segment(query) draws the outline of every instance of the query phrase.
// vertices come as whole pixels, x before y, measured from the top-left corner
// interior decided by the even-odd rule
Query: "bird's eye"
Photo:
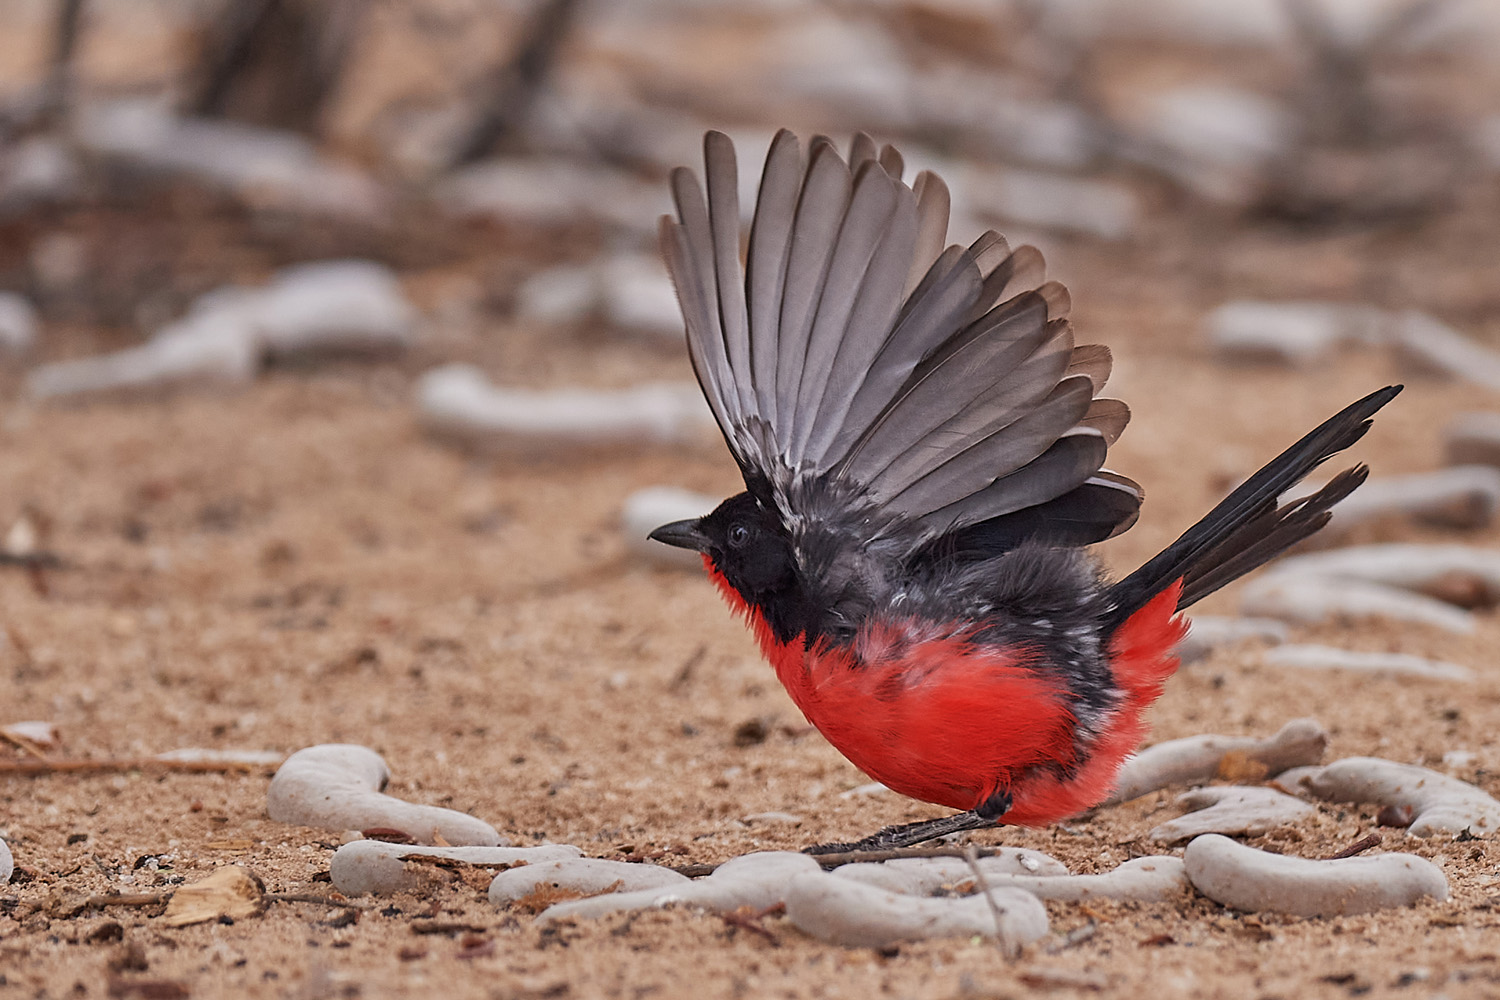
[[[734,548],[739,548],[747,544],[750,539],[750,532],[748,528],[742,524],[736,524],[730,527],[727,536],[727,540],[730,546]]]

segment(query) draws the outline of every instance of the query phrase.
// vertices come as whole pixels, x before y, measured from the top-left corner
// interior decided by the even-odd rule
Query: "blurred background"
[[[477,352],[510,321],[676,335],[675,311],[654,254],[654,219],[668,207],[663,177],[674,164],[695,162],[706,126],[731,131],[750,175],[777,126],[847,138],[856,129],[899,144],[912,168],[940,168],[955,191],[954,237],[966,241],[988,226],[1040,244],[1065,280],[1083,256],[1161,254],[1167,268],[1191,267],[1206,306],[1252,264],[1228,260],[1229,230],[1342,238],[1336,261],[1250,293],[1354,299],[1382,308],[1418,306],[1483,326],[1494,292],[1457,277],[1437,279],[1389,263],[1413,228],[1449,226],[1447,242],[1488,232],[1500,155],[1500,86],[1490,54],[1500,37],[1500,7],[1482,0],[1091,0],[788,0],[604,2],[600,0],[4,0],[0,7],[0,290],[21,295],[0,313],[6,344],[36,361],[125,345],[162,330],[209,290],[261,282],[288,263],[355,256],[389,266],[421,316],[411,330],[430,361]],[[72,393],[43,378],[41,394]]]

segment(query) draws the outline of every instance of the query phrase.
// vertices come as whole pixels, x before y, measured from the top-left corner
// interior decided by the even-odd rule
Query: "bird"
[[[669,175],[676,214],[660,218],[660,246],[681,307],[692,368],[746,487],[704,516],[661,525],[649,538],[700,553],[710,579],[748,625],[784,688],[812,726],[861,771],[902,795],[960,811],[942,817],[887,827],[859,841],[816,845],[809,851],[886,850],[998,825],[1043,826],[1084,812],[1109,796],[1120,767],[1147,735],[1144,714],[1179,665],[1174,650],[1188,629],[1181,611],[1317,531],[1369,472],[1356,464],[1301,499],[1280,499],[1322,462],[1358,441],[1402,386],[1387,386],[1347,406],[1268,463],[1165,549],[1122,579],[1112,581],[1088,548],[1135,523],[1145,494],[1136,482],[1103,466],[1130,417],[1126,403],[1100,395],[1113,365],[1107,346],[1075,343],[1067,288],[1046,276],[1041,252],[988,231],[967,245],[947,243],[951,196],[943,179],[927,170],[905,183],[903,155],[856,133],[846,158],[829,138],[781,130],[770,143],[744,242],[735,145],[722,131],[705,134],[704,183],[686,166]]]

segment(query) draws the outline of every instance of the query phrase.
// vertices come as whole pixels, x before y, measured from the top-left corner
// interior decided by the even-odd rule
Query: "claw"
[[[995,818],[986,818],[972,810],[937,819],[889,826],[857,842],[819,844],[804,849],[803,854],[820,855],[861,851],[875,851],[892,850],[911,846],[952,834],[998,825]]]

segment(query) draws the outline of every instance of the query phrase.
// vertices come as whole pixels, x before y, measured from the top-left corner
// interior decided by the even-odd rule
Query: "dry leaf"
[[[1263,780],[1269,774],[1269,767],[1263,762],[1252,757],[1243,750],[1230,750],[1221,757],[1216,772],[1216,778],[1233,782],[1251,782]]]
[[[226,917],[237,919],[257,915],[264,905],[264,887],[260,879],[248,870],[238,866],[226,866],[218,869],[201,881],[180,888],[175,891],[162,918],[168,927],[181,927]]]

